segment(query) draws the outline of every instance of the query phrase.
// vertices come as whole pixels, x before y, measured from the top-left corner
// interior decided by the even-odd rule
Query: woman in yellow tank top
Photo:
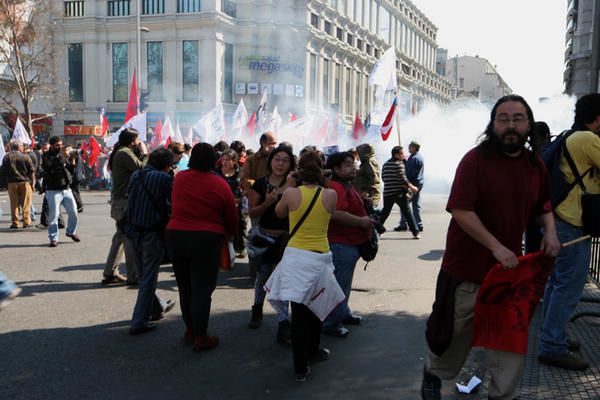
[[[299,177],[303,183],[299,188],[287,188],[275,210],[279,218],[289,215],[289,226],[292,231],[309,207],[314,197],[318,195],[312,209],[289,242],[282,259],[264,287],[268,291],[267,300],[277,300],[290,301],[292,310],[292,341],[294,365],[296,380],[302,382],[310,372],[309,362],[323,361],[329,358],[329,350],[320,348],[320,334],[322,322],[327,316],[345,297],[335,278],[331,255],[327,238],[328,225],[337,201],[337,193],[333,190],[320,187],[323,177],[323,161],[316,151],[308,151],[302,155],[299,161]]]

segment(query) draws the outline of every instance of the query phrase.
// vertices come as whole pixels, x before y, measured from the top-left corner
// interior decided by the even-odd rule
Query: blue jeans
[[[0,273],[0,300],[2,300],[9,296],[17,286],[14,282],[10,280],[1,272]]]
[[[413,193],[410,203],[412,210],[413,217],[419,229],[423,228],[420,211],[421,211],[420,195],[423,185],[417,185],[419,190],[417,193]],[[400,226],[406,226],[407,222],[403,212],[401,216]]]
[[[344,301],[335,308],[326,319],[323,324],[323,331],[334,331],[342,327],[342,322],[353,314],[348,305],[349,298],[351,290],[354,272],[357,263],[359,258],[359,253],[358,246],[347,245],[343,244],[330,244],[330,249],[332,253],[332,259],[335,269],[334,273],[337,281],[345,295]]]
[[[66,229],[66,233],[72,235],[76,233],[78,217],[77,216],[77,206],[70,188],[63,190],[47,190],[45,196],[47,200],[49,208],[49,221],[48,236],[51,241],[58,241],[59,236],[58,219],[60,212],[60,205],[63,205],[68,215],[68,221]]]
[[[157,282],[160,263],[164,255],[165,249],[164,239],[162,239],[157,231],[148,230],[146,231],[136,232],[132,240],[136,250],[135,252],[137,264],[139,269],[139,286],[137,300],[134,309],[131,326],[133,328],[139,328],[147,326],[148,319],[152,317],[159,317],[163,310],[166,306],[166,302],[161,299],[156,293]]]
[[[555,261],[554,270],[546,285],[543,303],[541,333],[540,354],[562,354],[567,352],[567,345],[566,326],[581,296],[587,278],[591,255],[591,240],[589,239],[583,242],[561,249],[559,254]],[[584,235],[583,229],[556,218],[556,227],[559,240],[563,243],[580,237]]]

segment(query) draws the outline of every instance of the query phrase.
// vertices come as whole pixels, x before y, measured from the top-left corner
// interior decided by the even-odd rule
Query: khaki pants
[[[458,375],[470,351],[473,332],[473,314],[477,293],[480,285],[468,282],[464,282],[456,288],[455,296],[454,323],[452,340],[448,348],[441,357],[429,352],[426,370],[442,379],[452,379]],[[516,397],[515,392],[523,374],[525,360],[525,356],[521,354],[487,349],[488,369],[491,375],[491,381],[488,390],[489,397],[498,400],[508,400]]]
[[[20,223],[19,214],[19,209],[21,208],[23,222],[25,227],[31,225],[31,215],[32,189],[29,182],[13,182],[8,184],[8,190],[11,212],[11,224],[18,227]]]
[[[117,272],[124,253],[127,275],[127,281],[133,283],[138,282],[138,267],[136,259],[136,253],[133,244],[117,226],[116,231],[112,238],[111,245],[103,274],[104,277],[111,277]],[[127,199],[111,200],[111,217],[117,222],[126,215]]]

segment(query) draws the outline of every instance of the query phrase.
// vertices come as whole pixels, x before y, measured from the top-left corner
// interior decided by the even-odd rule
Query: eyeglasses
[[[498,125],[503,126],[508,126],[511,122],[516,126],[524,126],[529,123],[529,119],[527,117],[520,115],[518,115],[512,118],[511,118],[507,116],[502,116],[495,119]]]

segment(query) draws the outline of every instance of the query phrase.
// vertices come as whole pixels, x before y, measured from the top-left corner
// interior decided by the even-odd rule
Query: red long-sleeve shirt
[[[204,231],[222,233],[228,236],[233,236],[237,231],[238,222],[237,209],[231,189],[223,178],[213,173],[190,169],[181,172],[176,175],[174,182],[172,196],[172,216],[166,229],[188,231]]]

